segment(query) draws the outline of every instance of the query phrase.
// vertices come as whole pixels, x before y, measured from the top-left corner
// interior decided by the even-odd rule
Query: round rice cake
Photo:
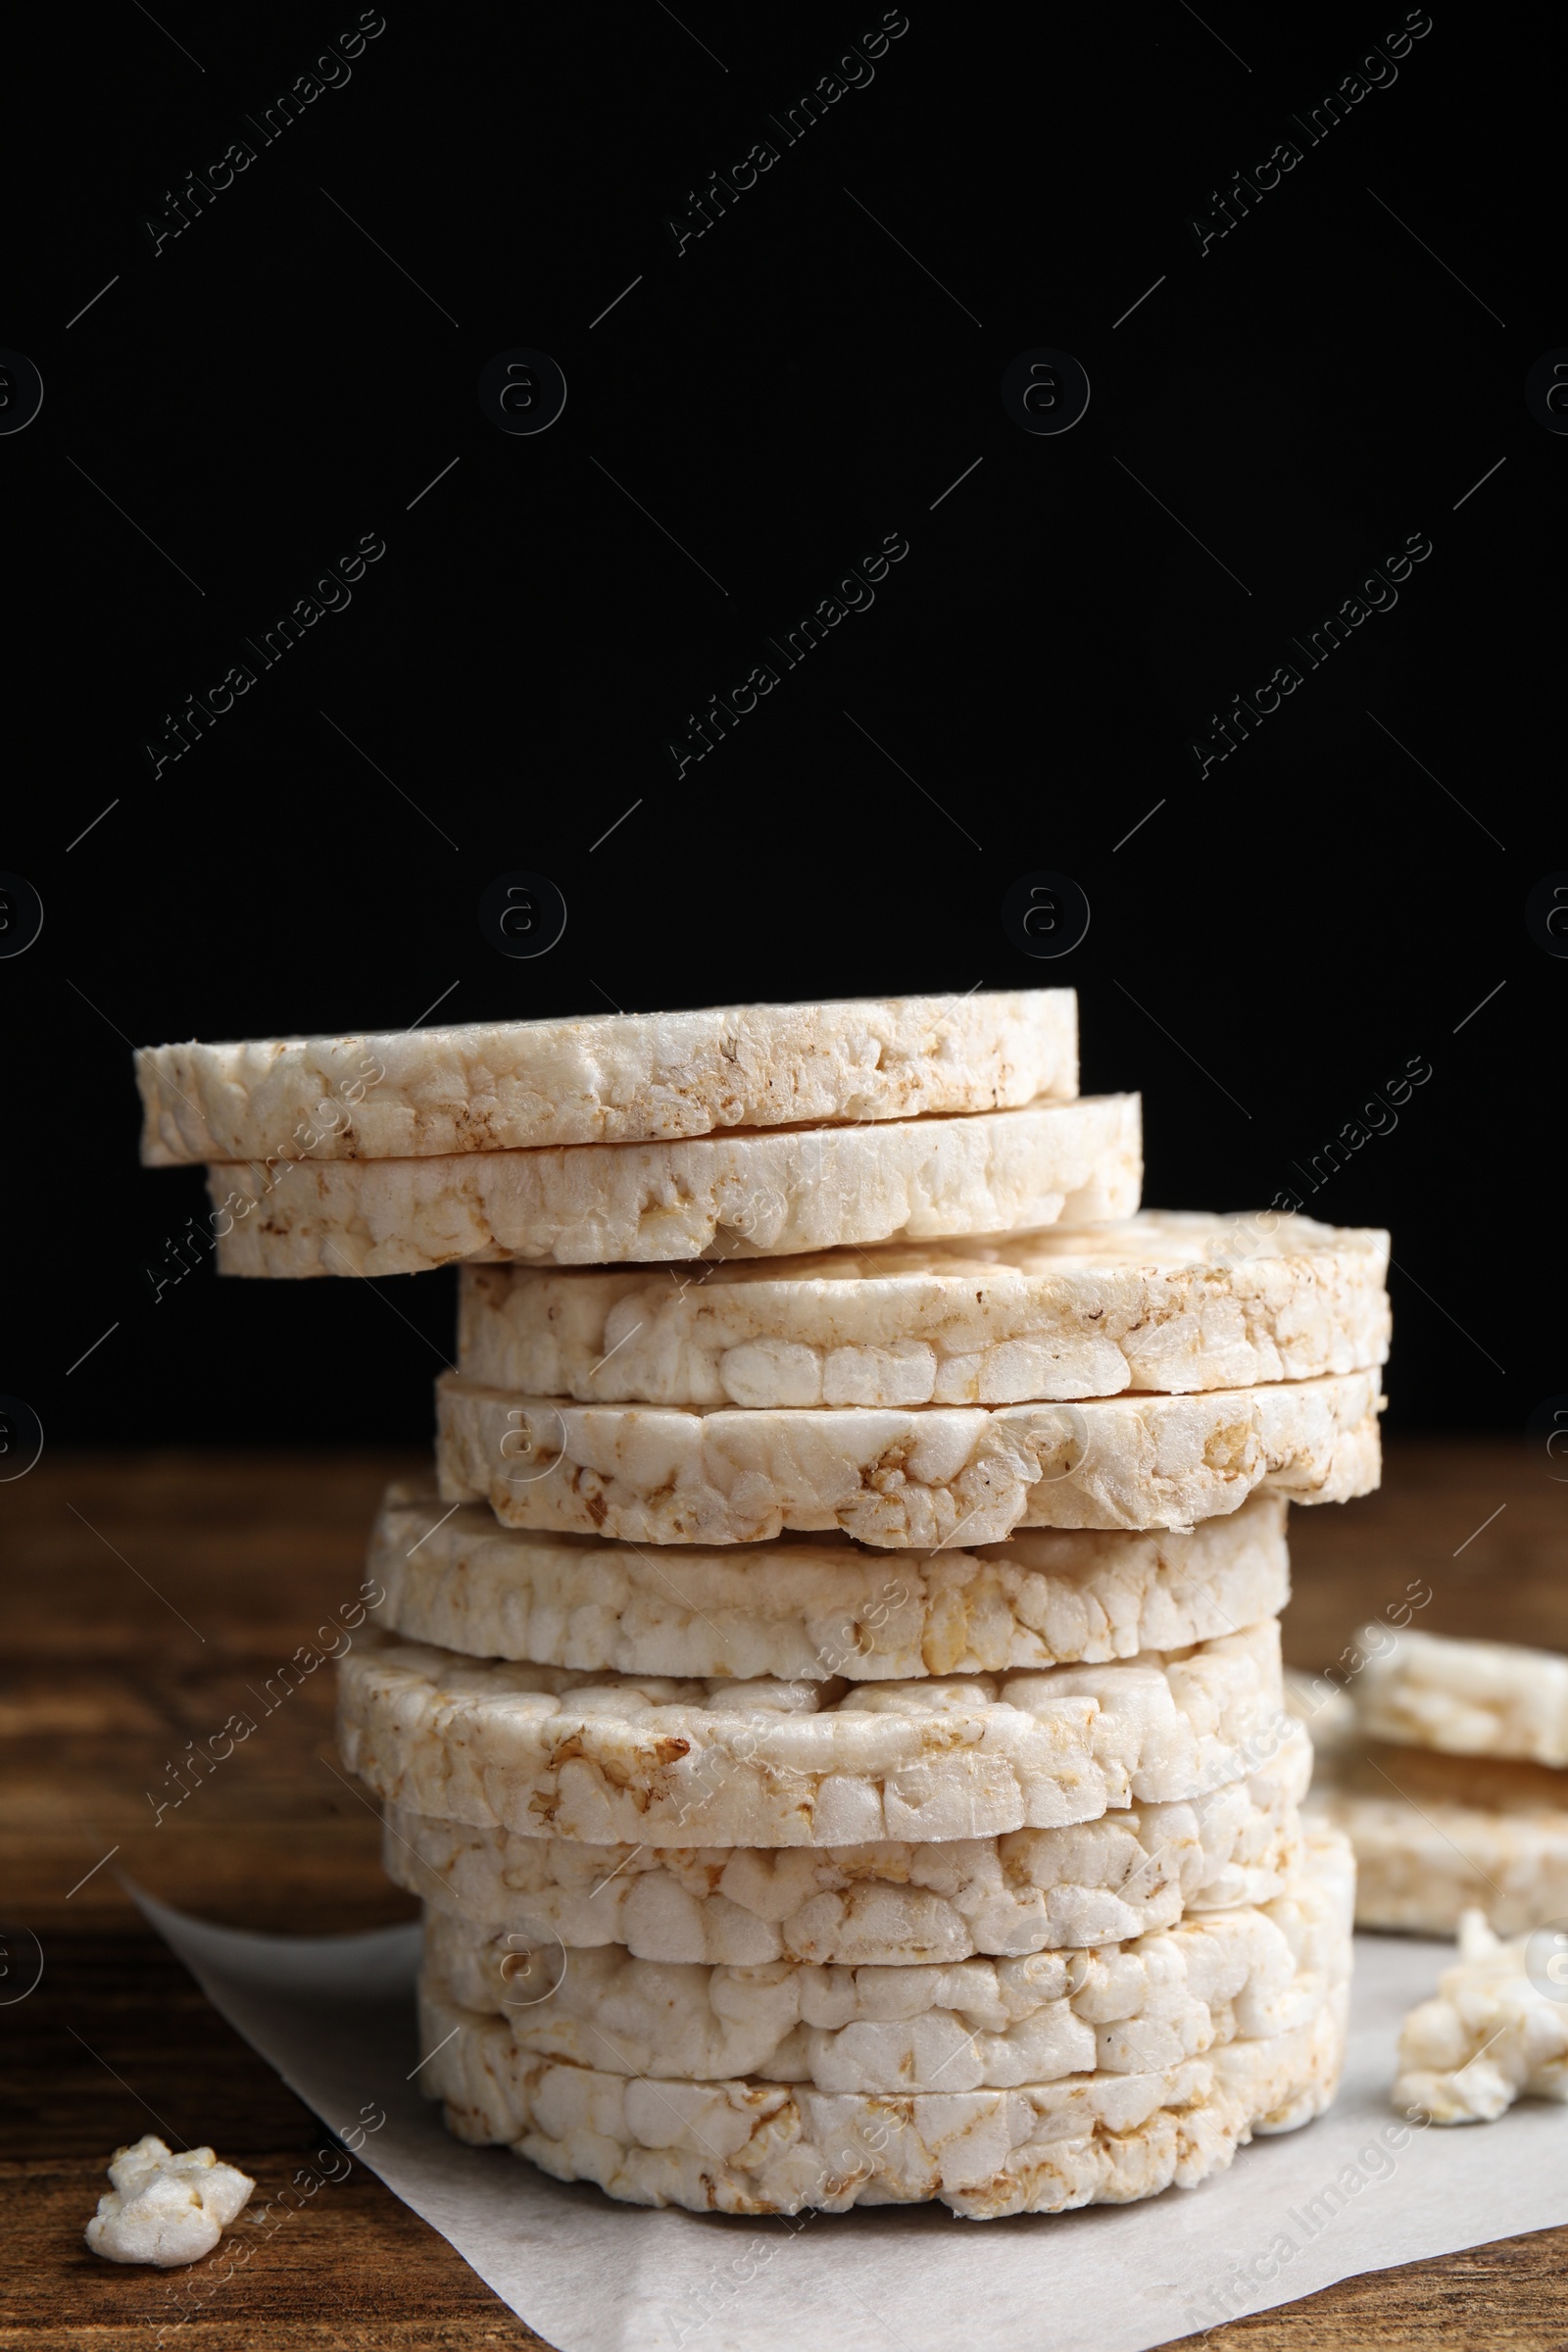
[[[697,1136],[720,1129],[975,1112],[1077,1094],[1076,998],[1070,989],[730,1006],[680,1012],[485,1022],[398,1031],[145,1048],[135,1057],[144,1114],[142,1156],[145,1165],[296,1157],[389,1158]]]
[[[1525,1761],[1452,1755],[1364,1740],[1355,1748],[1320,1758],[1309,1800],[1314,1816],[1328,1820],[1348,1835],[1358,1863],[1356,1921],[1361,1928],[1451,1937],[1466,1910],[1481,1909],[1497,1935],[1518,1936],[1568,1919],[1568,1772]]]
[[[600,1844],[796,1846],[964,1838],[1095,1819],[1108,1809],[1189,1798],[1247,1776],[1286,1736],[1277,1623],[1272,1621],[1175,1652],[1036,1672],[870,1683],[707,1680],[579,1674],[556,1667],[479,1661],[366,1629],[339,1664],[338,1741],[346,1763],[380,1798],[420,1814]]]
[[[1408,1629],[1395,1634],[1377,1625],[1360,1638],[1364,1658],[1354,1698],[1358,1724],[1366,1737],[1466,1756],[1509,1758],[1559,1768],[1568,1766],[1568,1655],[1516,1644],[1447,1638]]]
[[[1284,1497],[1259,1491],[1231,1515],[1204,1521],[1190,1534],[1039,1530],[1017,1533],[1005,1544],[889,1557],[838,1534],[652,1555],[640,1547],[579,1534],[503,1529],[485,1506],[450,1506],[416,1485],[391,1487],[372,1529],[368,1567],[385,1594],[374,1619],[402,1637],[471,1654],[575,1668],[676,1676],[891,1679],[1094,1662],[1175,1648],[1279,1614],[1290,1595]]]
[[[448,2130],[470,2144],[507,2144],[557,2180],[591,2181],[621,2202],[752,2215],[939,2200],[962,2218],[987,2219],[1140,2200],[1221,2173],[1250,2137],[1300,2129],[1333,2103],[1344,2062],[1348,1999],[1329,1994],[1309,2024],[1261,2041],[1235,2041],[1160,2074],[1124,2075],[1099,2071],[1048,2084],[961,2093],[837,2094],[751,2080],[704,2083],[654,2082],[516,2054],[505,2022],[423,2003],[421,2034],[438,2051],[418,2079],[426,2095],[442,2098]]]
[[[1139,1098],[1114,1095],[953,1116],[713,1135],[669,1142],[600,1144],[373,1160],[285,1159],[209,1165],[209,1185],[220,1273],[270,1278],[408,1273],[453,1262],[543,1261],[569,1264],[772,1256],[866,1243],[1097,1223],[1127,1217],[1137,1208],[1143,1169]]]
[[[1145,1210],[1122,1225],[818,1252],[779,1269],[764,1259],[735,1260],[695,1274],[638,1268],[465,1267],[460,1291],[459,1369],[481,1384],[583,1401],[760,1406],[985,1404],[1108,1396],[1130,1390],[1182,1393],[1307,1378],[1382,1365],[1389,1349],[1388,1235],[1266,1212],[1227,1216]]]
[[[831,1966],[782,1959],[758,1966],[646,1961],[612,1944],[583,1949],[512,1932],[476,1929],[440,1906],[425,1911],[422,1986],[438,2007],[504,2018],[515,2052],[612,2074],[694,2081],[754,2077],[840,2093],[1009,2088],[1096,2071],[1144,2074],[1175,2066],[1230,2040],[1266,2038],[1304,2025],[1348,1977],[1354,1866],[1348,1843],[1320,1826],[1308,1836],[1300,1868],[1273,1901],[1210,1915],[1105,1947],[940,1964]]]
[[[1288,1726],[1273,1756],[1240,1779],[1187,1800],[1124,1808],[1089,1823],[924,1844],[897,1840],[841,1848],[600,1846],[450,1821],[386,1807],[382,1864],[395,1883],[486,1933],[585,1949],[617,1944],[648,1960],[754,1966],[785,1958],[827,1965],[899,1967],[1095,1947],[1175,1926],[1184,1917],[1270,1901],[1300,1863],[1300,1806],[1311,1774],[1311,1745],[1299,1725]]]
[[[592,1534],[636,1544],[739,1544],[838,1528],[865,1544],[933,1549],[1004,1541],[1018,1527],[1182,1530],[1233,1510],[1259,1486],[1302,1502],[1337,1501],[1373,1491],[1379,1481],[1380,1374],[1364,1371],[1242,1390],[994,1407],[758,1408],[592,1405],[516,1396],[448,1372],[437,1380],[437,1467],[444,1501],[487,1501],[503,1525]]]
[[[708,2082],[658,2080],[538,2057],[518,2047],[512,2019],[454,2007],[427,1987],[421,2005],[422,2089],[443,2101],[449,2130],[471,2144],[506,2144],[558,2179],[591,2180],[621,2201],[756,2215],[938,2199],[968,2219],[1137,2200],[1219,2172],[1252,2134],[1294,2130],[1325,2110],[1338,2087],[1348,2020],[1349,1921],[1342,1915],[1322,1939],[1344,1951],[1306,2019],[1263,2037],[1231,2039],[1168,2067],[1125,2073],[1103,2065],[1051,2082],[962,2090],[835,2091],[743,2076]],[[1344,1877],[1343,1863],[1318,1847],[1325,1868]]]

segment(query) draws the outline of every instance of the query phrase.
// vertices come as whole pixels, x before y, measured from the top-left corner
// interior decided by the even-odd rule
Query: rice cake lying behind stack
[[[1338,1703],[1318,1706],[1319,1693],[1298,1677],[1292,1703],[1321,1742],[1311,1805],[1350,1836],[1358,1860],[1357,1924],[1428,1935],[1453,1935],[1467,1909],[1482,1910],[1495,1933],[1514,1936],[1568,1917],[1568,1657],[1518,1645],[1463,1641],[1378,1626],[1359,1638],[1366,1664]]]
[[[1486,1641],[1455,1641],[1407,1629],[1368,1651],[1355,1695],[1359,1723],[1368,1736],[1455,1755],[1519,1759],[1558,1768],[1568,1766],[1568,1655]]]

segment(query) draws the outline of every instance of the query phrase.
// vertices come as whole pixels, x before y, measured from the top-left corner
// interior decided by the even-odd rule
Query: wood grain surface
[[[219,1922],[281,1933],[339,1933],[412,1916],[416,1906],[381,1877],[374,1808],[343,1772],[332,1741],[329,1669],[280,1698],[277,1668],[358,1591],[368,1523],[385,1479],[417,1466],[385,1454],[49,1454],[26,1478],[0,1488],[5,1637],[0,1661],[0,2347],[107,2347],[155,2342],[172,2276],[100,2263],[81,2239],[114,2147],[150,2130],[213,2144],[273,2193],[325,2143],[321,2126],[220,2017],[133,1908],[121,1874],[173,1904]],[[1383,1493],[1361,1503],[1292,1514],[1295,1592],[1285,1631],[1291,1662],[1320,1669],[1415,1577],[1433,1586],[1427,1628],[1568,1647],[1568,1485],[1553,1484],[1544,1455],[1508,1444],[1446,1440],[1393,1446]],[[521,2346],[540,2342],[447,2245],[358,2163],[264,2243],[202,2317],[167,2339],[191,2352],[334,2352],[336,2348]],[[1350,2352],[1350,2347],[1559,2348],[1568,2343],[1568,2228],[1352,2279],[1306,2300],[1213,2330],[1207,2342],[1258,2352]],[[243,1707],[259,1730],[176,1804],[180,1762]],[[19,1930],[37,1936],[44,1967],[36,1991],[7,2000],[31,1951]]]

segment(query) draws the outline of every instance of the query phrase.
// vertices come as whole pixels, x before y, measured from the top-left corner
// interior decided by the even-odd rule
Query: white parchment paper
[[[1141,2352],[1245,2312],[1271,2308],[1348,2277],[1568,2222],[1568,2108],[1525,2101],[1495,2125],[1407,2131],[1389,2105],[1398,2023],[1454,1956],[1451,1943],[1358,1936],[1350,2051],[1338,2105],[1303,2132],[1254,2142],[1216,2180],[1137,2205],[986,2222],[961,2221],[939,2205],[757,2221],[616,2205],[589,2185],[557,2183],[507,2151],[457,2144],[419,2093],[413,1998],[419,1931],[413,1926],[321,1940],[263,1936],[208,1926],[139,1894],[143,1909],[228,2021],[325,2123],[357,2143],[361,2114],[386,2114],[357,2151],[391,2189],[450,2241],[490,2287],[562,2352]]]

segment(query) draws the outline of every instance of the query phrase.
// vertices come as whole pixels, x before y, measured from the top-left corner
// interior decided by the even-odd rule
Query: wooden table
[[[314,1675],[186,1799],[154,1823],[154,1803],[178,1788],[169,1768],[252,1697],[359,1584],[366,1528],[384,1479],[416,1465],[378,1454],[50,1454],[23,1481],[0,1488],[7,1621],[0,1703],[0,1924],[33,1932],[45,1961],[38,1989],[0,2008],[2,2347],[105,2347],[154,2342],[169,2276],[100,2263],[81,2243],[112,2148],[150,2130],[213,2144],[273,2193],[324,2139],[321,2127],[218,2015],[134,1910],[117,1873],[208,1919],[275,1932],[335,1933],[411,1917],[416,1905],[381,1878],[373,1807],[342,1775],[332,1742],[330,1675]],[[1298,1511],[1292,1521],[1297,1595],[1285,1624],[1292,1662],[1318,1668],[1416,1576],[1435,1588],[1420,1622],[1432,1629],[1568,1646],[1568,1491],[1518,1446],[1446,1440],[1391,1446],[1384,1492],[1349,1508]],[[441,2239],[358,2164],[273,2237],[178,2341],[186,2352],[335,2352],[335,2347],[514,2347],[541,2342]],[[1254,2352],[1426,2344],[1546,2352],[1568,2343],[1568,2228],[1350,2280],[1311,2298],[1215,2330],[1209,2340]],[[0,1998],[31,1948],[14,1938]]]

